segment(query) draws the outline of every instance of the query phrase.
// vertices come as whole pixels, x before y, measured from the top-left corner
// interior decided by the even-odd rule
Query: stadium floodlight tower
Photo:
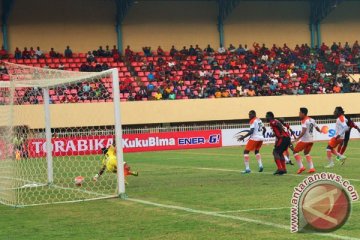
[[[23,206],[82,201],[114,197],[126,198],[125,191],[124,164],[123,157],[119,78],[117,68],[95,73],[93,72],[88,73],[40,68],[9,63],[5,63],[11,81],[0,83],[0,194],[0,203],[15,206]],[[86,85],[90,85],[99,90],[97,100],[113,102],[113,111],[105,117],[113,118],[113,127],[108,132],[104,133],[104,127],[97,126],[95,120],[93,126],[80,126],[81,130],[66,119],[68,115],[77,114],[72,112],[63,112],[63,118],[54,120],[65,123],[60,127],[55,129],[52,123],[51,113],[54,97],[72,98],[78,98],[76,91]],[[115,174],[106,174],[96,182],[91,179],[101,166],[106,164],[102,150],[112,144],[115,139],[116,143],[117,170]],[[36,105],[28,106],[36,111],[29,113],[43,116],[44,123],[37,115],[37,127],[26,127],[26,118],[22,104],[28,104],[30,101],[43,102],[43,107]],[[83,176],[86,180],[80,185],[74,183],[75,176]],[[74,142],[81,142],[82,145],[75,146]],[[105,138],[100,141],[94,142],[103,136]],[[106,81],[106,88],[102,83]],[[96,103],[100,104],[112,104],[110,103]],[[70,91],[75,91],[72,96]],[[62,99],[61,102],[69,99]]]

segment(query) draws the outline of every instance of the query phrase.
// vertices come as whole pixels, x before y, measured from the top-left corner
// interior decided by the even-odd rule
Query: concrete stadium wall
[[[13,51],[17,46],[23,48],[24,46],[31,47],[39,46],[44,50],[49,51],[52,46],[58,51],[63,52],[67,44],[70,45],[74,52],[87,52],[88,50],[97,49],[99,45],[112,45],[116,44],[115,20],[115,14],[116,10],[114,1],[96,0],[61,0],[56,1],[42,0],[31,1],[27,0],[16,0],[9,20],[9,34],[10,50]]]
[[[360,8],[360,1],[343,1],[337,8],[333,10],[321,24],[322,32],[322,41],[328,44],[332,44],[334,42],[342,42],[343,44],[347,41],[352,45],[356,40],[360,40],[360,16],[359,12]]]
[[[215,1],[210,2],[206,1],[193,2],[189,1],[141,1],[133,5],[125,19],[123,26],[123,30],[124,38],[123,37],[124,46],[130,45],[132,49],[139,50],[144,46],[151,46],[154,51],[160,44],[165,51],[169,51],[172,45],[175,45],[178,49],[191,44],[199,44],[200,48],[205,48],[209,43],[217,49],[219,45],[217,26],[217,5]]]
[[[74,51],[83,52],[96,48],[100,45],[116,45],[115,19],[116,9],[114,1],[110,0],[64,0],[60,1],[40,0],[33,1],[25,0],[16,0],[9,19],[9,40],[10,50],[13,51],[16,46],[20,47],[41,46],[45,51],[53,47],[62,53],[66,45],[70,45]],[[132,6],[123,24],[123,38],[124,46],[129,45],[135,50],[140,50],[145,45],[150,46],[155,50],[159,44],[167,51],[174,44],[178,49],[185,45],[198,44],[203,48],[209,43],[216,49],[219,44],[219,40],[217,28],[217,5],[215,1],[163,1],[140,1]],[[242,43],[251,46],[254,41],[269,45],[273,43],[281,45],[285,42],[292,47],[298,43],[309,43],[310,37],[308,22],[310,11],[308,1],[241,1],[237,7],[224,23],[226,47],[231,43],[235,45]],[[352,43],[359,38],[360,26],[360,16],[357,11],[360,7],[360,1],[344,1],[324,20],[321,26],[322,30],[322,40],[329,44],[335,41],[348,42]]]
[[[276,2],[264,1],[242,1],[232,13],[225,22],[225,41],[226,45],[232,44],[236,46],[239,44],[246,44],[250,47],[254,42],[265,43],[268,47],[274,43],[281,46],[286,42],[290,47],[294,47],[297,44],[310,43],[309,19],[310,9],[309,3],[305,1],[280,1]]]
[[[256,97],[239,98],[217,99],[204,99],[168,101],[157,101],[125,102],[121,103],[122,111],[122,123],[126,125],[160,123],[168,123],[212,121],[247,119],[249,110],[253,109],[257,111],[259,117],[264,117],[267,111],[273,111],[276,116],[281,117],[297,117],[299,108],[304,106],[308,107],[310,116],[331,115],[335,107],[339,105],[343,106],[347,114],[360,114],[360,107],[355,103],[360,102],[360,93],[352,93],[350,94],[315,95],[301,96]],[[51,105],[51,111],[52,127],[56,128],[65,127],[98,126],[113,125],[113,103],[101,103],[87,104],[83,103],[81,104],[61,104]],[[43,105],[29,105],[25,106],[15,106],[15,125],[27,125],[31,128],[44,128],[44,124]],[[8,110],[5,106],[0,106],[0,116],[6,116]],[[5,118],[0,118],[0,126],[4,124]]]

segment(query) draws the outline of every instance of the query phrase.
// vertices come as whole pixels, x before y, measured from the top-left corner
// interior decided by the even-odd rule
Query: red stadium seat
[[[111,64],[110,62],[110,67],[115,68],[119,65],[118,64],[117,62],[112,62]]]
[[[10,76],[8,75],[2,75],[2,79],[5,80],[10,80]]]

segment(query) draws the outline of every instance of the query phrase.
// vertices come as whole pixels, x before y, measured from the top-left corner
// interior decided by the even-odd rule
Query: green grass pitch
[[[18,240],[43,239],[343,239],[360,238],[360,202],[354,203],[350,219],[342,228],[327,236],[299,233],[291,234],[289,226],[290,216],[290,200],[293,188],[308,174],[300,175],[272,176],[275,166],[271,155],[272,145],[263,147],[262,151],[265,173],[257,173],[257,161],[252,153],[250,162],[253,173],[246,175],[239,174],[244,167],[242,157],[243,148],[238,147],[125,154],[125,160],[131,165],[132,169],[141,172],[139,177],[129,177],[127,191],[130,200],[114,199],[62,204],[16,208],[0,205],[0,239]],[[360,141],[351,141],[346,153],[348,157],[345,166],[336,165],[333,171],[348,179],[353,179],[351,182],[360,193]],[[82,188],[87,189],[92,184],[90,178],[97,172],[99,165],[95,160],[80,172],[72,171],[71,161],[66,164],[68,172],[59,173],[64,177],[57,181],[67,184],[73,184],[74,176],[83,175],[87,178]],[[312,154],[317,172],[328,171],[323,167],[327,163],[325,149],[326,143],[315,143]],[[97,183],[99,187],[110,194],[114,189],[116,182],[114,175],[106,173],[106,176]],[[288,166],[289,173],[295,174],[297,166]],[[83,193],[71,192],[73,198]],[[39,194],[38,198],[46,198],[50,196]],[[39,172],[39,181],[44,177]],[[64,171],[59,167],[56,171]]]

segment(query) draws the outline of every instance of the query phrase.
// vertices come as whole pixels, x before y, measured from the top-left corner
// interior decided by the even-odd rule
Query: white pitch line
[[[167,209],[177,210],[204,215],[216,217],[221,218],[225,218],[229,219],[238,220],[244,222],[259,224],[277,228],[290,231],[290,226],[279,224],[274,223],[266,221],[258,220],[245,217],[235,216],[222,214],[214,212],[204,211],[190,208],[173,205],[169,205],[158,203],[148,201],[144,200],[131,198],[127,198],[128,201],[130,201],[138,203],[156,207]],[[359,238],[356,238],[329,233],[315,233],[311,232],[310,234],[316,235],[324,237],[328,237],[336,239],[353,240],[360,240]]]
[[[230,169],[212,168],[194,167],[192,167],[193,169],[202,170],[216,171],[233,172],[237,172],[241,173],[243,171],[239,170]],[[310,175],[292,174],[288,174],[290,173],[283,175],[284,176],[288,176],[303,177],[310,176]],[[262,174],[273,175],[273,173],[269,172],[254,172],[256,171],[249,173],[251,174]],[[348,179],[347,177],[347,180],[358,182],[360,182],[360,179]]]
[[[236,210],[222,211],[217,211],[216,213],[222,214],[225,213],[229,213],[246,212],[256,211],[273,210],[289,209],[292,207],[279,207],[277,208],[261,208],[245,209]]]
[[[259,211],[274,210],[291,209],[291,207],[278,207],[276,208],[260,208],[244,209],[236,210],[220,211],[215,212],[217,213],[231,213],[244,212]],[[359,204],[360,202],[360,201],[356,201],[351,203],[352,205],[357,204]]]

